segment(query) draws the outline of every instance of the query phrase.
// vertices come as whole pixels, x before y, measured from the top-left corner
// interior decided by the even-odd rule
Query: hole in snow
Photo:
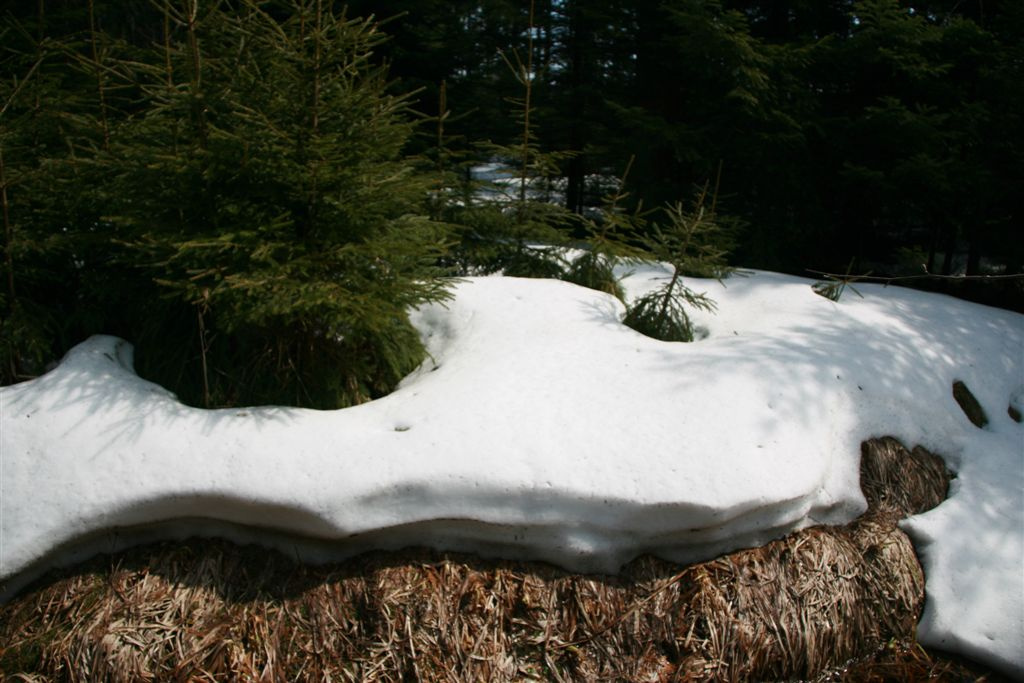
[[[1018,423],[1024,422],[1024,387],[1019,387],[1010,397],[1007,412],[1011,419]]]

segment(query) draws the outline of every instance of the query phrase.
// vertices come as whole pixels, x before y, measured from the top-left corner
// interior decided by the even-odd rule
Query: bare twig
[[[964,274],[946,275],[931,273],[924,268],[925,272],[919,275],[897,276],[874,276],[869,274],[853,276],[846,274],[840,274],[807,269],[808,273],[841,281],[856,282],[876,282],[887,284],[903,281],[907,281],[929,279],[947,281],[981,281],[1014,280],[1024,279],[1024,273],[1014,274],[980,275],[968,275]]]

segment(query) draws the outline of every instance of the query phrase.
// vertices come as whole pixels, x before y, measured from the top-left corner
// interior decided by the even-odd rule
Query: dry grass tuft
[[[336,566],[303,567],[276,553],[214,541],[155,545],[93,560],[68,573],[54,575],[0,609],[0,670],[14,680],[152,681],[252,680],[257,681],[571,681],[774,680],[822,676],[821,680],[891,680],[883,669],[889,661],[903,674],[931,681],[937,665],[923,651],[901,644],[912,637],[923,599],[923,577],[908,538],[894,526],[900,516],[942,500],[948,480],[940,460],[918,448],[911,454],[894,441],[882,439],[865,445],[862,470],[870,512],[846,527],[806,529],[765,546],[684,568],[645,556],[614,577],[575,575],[538,563],[484,560],[476,557],[422,550],[370,554]]]
[[[887,643],[870,655],[828,672],[816,679],[815,683],[916,683],[935,682],[960,683],[1006,683],[1006,679],[985,670],[979,666],[953,656],[929,651],[910,640],[894,640]]]
[[[869,516],[895,516],[899,519],[926,511],[935,507],[945,500],[952,475],[941,458],[918,446],[909,452],[899,441],[890,437],[883,437],[863,442],[860,472],[861,487],[869,506]]]

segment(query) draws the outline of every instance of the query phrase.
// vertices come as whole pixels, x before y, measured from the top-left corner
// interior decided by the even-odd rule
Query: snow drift
[[[1007,405],[1024,393],[1024,317],[936,295],[864,285],[837,304],[814,294],[805,279],[760,272],[722,282],[688,280],[719,303],[718,314],[694,317],[707,336],[692,345],[650,340],[621,325],[622,305],[605,295],[556,281],[480,278],[456,284],[454,301],[413,313],[432,357],[391,396],[337,412],[268,407],[222,410],[194,410],[132,372],[130,344],[111,337],[94,337],[72,350],[56,369],[38,379],[0,390],[3,429],[0,444],[0,574],[8,594],[45,565],[152,537],[207,533],[273,544],[306,561],[337,559],[364,550],[413,544],[545,560],[579,571],[611,572],[644,551],[675,561],[703,560],[736,548],[757,545],[807,525],[849,521],[866,506],[858,486],[859,443],[883,433],[945,455],[959,476],[946,503],[905,523],[923,557],[929,595],[921,635],[923,641],[961,651],[1012,672],[1023,672],[1024,428],[1007,416]],[[949,392],[954,380],[966,382],[993,420],[984,430],[971,426]],[[666,272],[651,265],[626,280],[633,297],[652,287]]]

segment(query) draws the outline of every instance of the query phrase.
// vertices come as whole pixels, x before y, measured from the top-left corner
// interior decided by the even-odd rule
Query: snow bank
[[[208,533],[273,544],[306,561],[337,559],[373,547],[392,548],[414,544],[546,560],[574,570],[612,572],[641,552],[687,562],[758,544],[809,524],[847,522],[865,507],[858,486],[859,443],[884,433],[947,455],[960,474],[950,502],[906,524],[923,550],[929,597],[921,638],[1015,670],[1022,662],[1022,429],[1005,414],[1008,401],[1024,392],[1024,317],[934,295],[862,285],[838,305],[814,294],[805,280],[765,272],[725,282],[688,281],[718,301],[718,314],[694,316],[707,338],[692,344],[668,344],[645,338],[620,325],[621,304],[605,295],[555,281],[484,278],[460,282],[448,307],[428,306],[413,315],[433,357],[388,398],[336,412],[269,407],[207,411],[182,406],[168,391],[138,378],[131,369],[131,346],[113,337],[95,337],[72,350],[55,370],[31,382],[0,389],[0,574],[8,593],[47,564],[153,537]],[[951,397],[951,382],[966,381],[993,420],[985,431],[972,427]],[[625,282],[632,296],[657,285],[666,272],[652,265],[638,270]],[[968,576],[963,563],[977,554]]]

